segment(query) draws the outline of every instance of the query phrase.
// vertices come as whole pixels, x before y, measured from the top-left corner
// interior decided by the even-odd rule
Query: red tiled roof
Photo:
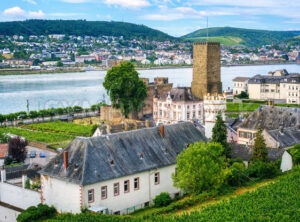
[[[8,148],[8,144],[0,144],[0,158],[4,158],[6,156]]]

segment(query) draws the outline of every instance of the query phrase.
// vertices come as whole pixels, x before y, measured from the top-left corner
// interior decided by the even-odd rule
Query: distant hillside
[[[87,35],[90,36],[98,36],[102,35],[113,36],[122,36],[127,39],[132,39],[134,38],[146,40],[156,40],[160,41],[171,40],[175,40],[176,38],[169,35],[160,31],[150,28],[144,25],[138,25],[130,23],[122,22],[115,22],[97,21],[75,20],[27,20],[25,21],[0,22],[0,34],[5,35],[38,35],[59,34],[63,34],[81,36]]]
[[[300,44],[300,40],[299,35],[300,35],[300,31],[273,31],[261,30],[247,29],[228,27],[221,27],[217,28],[208,28],[209,41],[219,41],[223,44],[228,45],[242,45],[250,47],[263,45],[270,44],[273,42],[280,43],[292,43],[292,42]],[[200,29],[196,31],[181,37],[181,38],[194,41],[205,41],[207,34],[207,29]]]

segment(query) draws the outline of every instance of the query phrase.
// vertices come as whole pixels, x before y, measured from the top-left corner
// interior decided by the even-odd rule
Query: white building
[[[79,213],[81,209],[94,207],[105,211],[112,214],[126,214],[136,209],[149,205],[154,197],[163,192],[169,192],[171,196],[180,195],[180,190],[174,187],[171,176],[175,171],[176,157],[185,147],[198,141],[206,141],[205,136],[191,123],[185,122],[176,124],[143,129],[88,138],[78,137],[70,143],[64,151],[55,158],[44,168],[40,171],[41,175],[41,186],[42,202],[49,205],[53,205],[60,212],[66,212]]]
[[[168,94],[160,98],[153,98],[153,118],[157,124],[162,123],[176,123],[179,121],[187,121],[196,120],[201,123],[203,123],[203,101],[200,100],[192,95],[191,88],[187,87],[177,87],[172,89]]]
[[[249,78],[247,77],[237,77],[233,79],[233,94],[236,95],[240,94],[243,91],[247,93],[248,91],[248,82]]]
[[[212,95],[208,94],[204,96],[204,109],[205,129],[205,135],[207,138],[211,138],[212,136],[212,131],[214,126],[216,122],[216,118],[219,113],[221,113],[223,120],[225,121],[226,101],[226,97],[223,95]]]

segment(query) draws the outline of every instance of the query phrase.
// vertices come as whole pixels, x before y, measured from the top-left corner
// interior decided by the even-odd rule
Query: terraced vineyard
[[[229,200],[225,200],[220,203],[203,206],[200,210],[179,216],[159,216],[155,215],[144,218],[143,217],[125,216],[124,217],[89,214],[90,213],[73,215],[71,214],[61,214],[52,219],[48,220],[49,222],[68,221],[115,221],[113,222],[122,221],[132,222],[141,221],[190,221],[300,221],[300,166],[297,166],[290,172],[280,177],[276,182],[259,188],[255,191],[242,194]]]

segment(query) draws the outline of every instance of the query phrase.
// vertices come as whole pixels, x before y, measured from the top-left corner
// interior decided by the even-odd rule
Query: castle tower
[[[219,112],[221,112],[222,117],[225,122],[226,99],[225,95],[219,94],[212,95],[208,94],[204,96],[204,108],[205,128],[205,136],[208,138],[212,138],[212,131],[214,126],[216,122],[216,118]]]
[[[208,93],[215,94],[222,94],[222,86],[220,72],[220,66],[221,68],[220,59],[220,43],[216,42],[201,42],[197,43],[194,43],[193,50],[193,80],[191,86],[193,96],[203,99],[204,95]]]

